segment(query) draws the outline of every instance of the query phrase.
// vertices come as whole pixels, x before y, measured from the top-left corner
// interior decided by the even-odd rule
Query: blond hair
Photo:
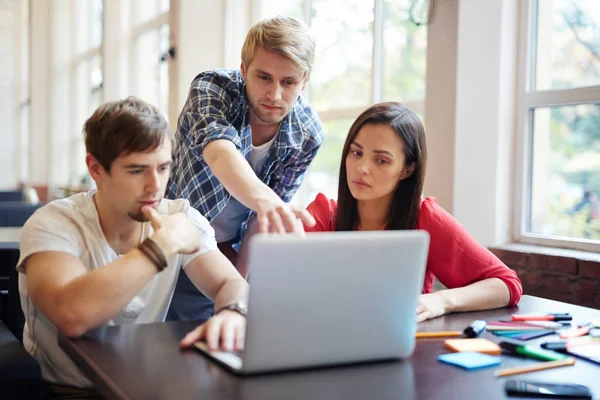
[[[304,72],[306,78],[308,79],[312,70],[315,54],[315,41],[314,37],[307,26],[301,21],[292,17],[282,16],[278,16],[270,18],[263,19],[252,26],[248,32],[242,49],[241,56],[243,64],[248,68],[259,46],[263,48],[267,51],[273,51],[278,53],[290,61],[296,67]]]

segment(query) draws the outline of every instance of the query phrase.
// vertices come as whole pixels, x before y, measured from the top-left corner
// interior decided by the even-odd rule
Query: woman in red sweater
[[[426,143],[423,125],[414,113],[401,104],[389,102],[373,105],[361,114],[352,125],[344,146],[339,178],[338,201],[332,200],[320,193],[307,209],[315,217],[316,225],[312,227],[304,226],[307,232],[326,231],[423,229],[430,233],[430,245],[424,284],[417,311],[417,322],[454,312],[490,309],[517,304],[522,294],[522,286],[517,275],[488,250],[473,239],[462,226],[431,197],[422,199],[426,162]],[[432,292],[434,276],[449,289]]]

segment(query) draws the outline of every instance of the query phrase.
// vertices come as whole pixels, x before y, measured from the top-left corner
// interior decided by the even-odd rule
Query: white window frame
[[[535,68],[535,51],[537,28],[535,23],[539,0],[528,0],[521,3],[521,7],[519,59],[518,96],[517,122],[516,131],[517,137],[515,195],[515,207],[513,225],[513,233],[518,242],[527,244],[574,249],[587,251],[600,252],[600,241],[594,240],[562,237],[545,235],[526,231],[527,223],[530,219],[529,211],[530,199],[529,189],[531,185],[532,158],[533,112],[536,108],[547,107],[600,103],[600,86],[595,86],[566,89],[536,91],[533,86],[533,76]]]
[[[384,0],[371,0],[374,4],[373,45],[372,58],[371,91],[369,99],[371,105],[383,101],[383,37],[384,19],[383,10]],[[368,105],[363,107],[345,108],[330,110],[315,110],[322,122],[339,119],[348,118],[355,119]],[[407,101],[402,103],[417,114],[424,114],[425,110],[425,98],[420,101]],[[311,26],[312,6],[313,0],[302,0],[304,8],[304,21],[309,27]],[[253,15],[253,21],[258,21],[260,17],[260,0],[254,0]],[[310,101],[310,85],[308,85],[305,91],[305,97]]]
[[[15,94],[15,102],[18,106],[18,111],[15,126],[15,147],[18,159],[15,176],[18,182],[29,182],[29,154],[28,154],[30,130],[30,81],[29,75],[30,71],[30,45],[31,41],[30,28],[30,5],[28,1],[24,1],[17,5],[19,12],[17,12],[18,24],[18,31],[15,37],[16,53],[15,63],[17,74],[17,82]]]
[[[138,83],[136,77],[141,62],[138,60],[137,43],[142,36],[148,33],[155,32],[158,34],[161,27],[166,24],[171,30],[170,15],[173,9],[173,2],[171,2],[169,11],[162,12],[162,13],[147,21],[138,24],[134,24],[135,7],[137,2],[132,0],[130,13],[131,19],[130,23],[131,29],[130,40],[131,57],[129,65],[130,69],[129,73],[131,85],[132,93],[138,93],[139,91]],[[169,90],[169,98],[166,105],[167,109],[167,116],[171,117],[172,113],[171,109],[173,105],[171,100],[172,94],[171,90]],[[171,85],[172,81],[170,77],[172,74],[172,66],[169,64],[169,88]],[[157,53],[157,58],[161,55]]]
[[[374,9],[373,37],[371,83],[371,91],[369,95],[369,103],[361,107],[356,107],[333,109],[317,109],[315,110],[322,123],[325,123],[332,120],[345,119],[355,119],[369,106],[383,101],[383,66],[384,58],[383,41],[384,19],[383,11],[384,7],[384,0],[372,0]],[[425,95],[422,100],[416,101],[403,101],[403,104],[416,113],[422,115],[425,113]],[[313,0],[302,0],[304,13],[303,18],[306,24],[311,27],[312,8]],[[260,18],[261,4],[261,0],[254,0],[252,6],[252,21],[257,22]],[[302,199],[302,186],[291,201],[302,203],[313,199]],[[310,102],[310,85],[307,86],[304,92],[304,97]],[[305,182],[310,177],[311,173],[310,168],[305,175]]]
[[[69,122],[69,130],[70,134],[68,143],[70,156],[68,163],[70,173],[65,182],[57,182],[59,187],[72,188],[79,189],[77,180],[72,180],[73,176],[70,174],[74,172],[75,165],[78,161],[74,158],[77,154],[77,149],[84,140],[81,132],[83,121],[78,120],[80,113],[77,111],[82,108],[87,108],[87,101],[84,105],[78,102],[77,90],[79,90],[77,78],[78,78],[77,70],[80,65],[91,62],[96,56],[102,60],[104,56],[103,51],[103,33],[100,37],[100,42],[97,46],[85,48],[81,52],[76,53],[74,44],[71,40],[71,47],[69,88],[69,100],[71,104],[71,109],[76,111],[72,113],[72,117]],[[70,18],[76,18],[76,11],[77,3],[70,1]],[[104,90],[100,86],[100,105],[104,100]],[[102,61],[101,62],[102,76],[101,86],[105,80]],[[105,27],[104,10],[101,25],[103,31]],[[73,34],[76,35],[79,33],[74,31]],[[89,91],[95,88],[89,87]],[[73,22],[71,26],[76,27]],[[91,92],[86,94],[90,96]],[[83,177],[75,177],[79,179]]]

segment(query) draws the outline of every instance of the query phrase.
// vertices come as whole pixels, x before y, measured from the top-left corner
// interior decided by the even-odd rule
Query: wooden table
[[[410,359],[403,361],[367,364],[344,367],[246,377],[239,377],[218,366],[194,350],[178,350],[178,341],[196,325],[190,321],[140,325],[125,325],[98,329],[77,340],[60,337],[60,345],[108,399],[240,399],[249,400],[280,399],[481,399],[491,400],[507,398],[503,389],[504,378],[496,378],[493,374],[496,369],[531,364],[538,361],[502,356],[502,366],[469,372],[437,361],[437,356],[446,352],[441,339],[418,339],[415,351]],[[419,331],[461,330],[475,319],[497,320],[507,318],[514,312],[570,312],[577,323],[600,317],[600,311],[524,295],[518,307],[449,315],[419,324]],[[588,385],[596,396],[600,396],[600,365],[579,359],[574,366],[510,377],[565,382],[578,382]],[[497,342],[502,340],[486,331],[485,337]],[[545,342],[548,337],[529,342]]]

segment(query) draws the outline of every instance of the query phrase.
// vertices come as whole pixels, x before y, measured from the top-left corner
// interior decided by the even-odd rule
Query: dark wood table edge
[[[84,354],[80,352],[76,346],[71,346],[67,341],[74,340],[86,340],[84,339],[72,339],[59,334],[59,345],[62,349],[82,371],[86,376],[95,386],[96,390],[103,396],[108,399],[120,400],[129,399],[124,392],[117,386],[104,374],[100,368],[94,368],[95,365],[92,359],[88,358]]]

